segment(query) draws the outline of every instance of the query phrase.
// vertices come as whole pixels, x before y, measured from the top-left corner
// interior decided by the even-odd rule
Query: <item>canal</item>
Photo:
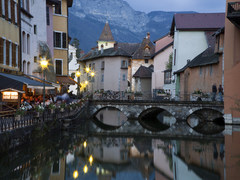
[[[93,121],[86,120],[82,120],[72,123],[70,127],[52,132],[42,136],[40,132],[34,132],[33,139],[28,143],[4,153],[0,155],[0,179],[24,179],[43,180],[54,179],[59,180],[63,179],[67,180],[74,179],[93,180],[97,179],[102,180],[166,180],[170,179],[181,180],[196,180],[201,179],[218,180],[226,180],[240,179],[240,127],[234,126],[225,126],[221,124],[211,123],[205,123],[205,127],[218,130],[214,133],[208,133],[198,138],[189,136],[174,137],[160,136],[152,136],[141,134],[134,136],[126,134],[121,136],[113,132],[128,121],[121,113],[110,109],[105,109],[97,114]],[[151,116],[142,118],[145,123],[149,117],[151,126],[157,123],[158,131],[164,131],[172,126],[177,121],[168,114],[162,112],[157,114],[156,117]],[[92,128],[89,122],[94,122],[105,129],[110,128],[107,135]],[[196,117],[185,121],[193,129],[199,125],[203,126]]]

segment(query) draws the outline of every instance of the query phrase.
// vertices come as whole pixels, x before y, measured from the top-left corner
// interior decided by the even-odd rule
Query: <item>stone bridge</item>
[[[128,119],[138,119],[148,113],[157,109],[166,111],[176,118],[177,121],[186,120],[190,115],[194,114],[198,114],[204,119],[211,121],[219,117],[219,116],[223,117],[224,111],[224,107],[223,103],[217,102],[210,102],[196,101],[192,102],[186,101],[188,102],[180,101],[128,101],[108,100],[110,101],[104,100],[93,100],[89,102],[88,111],[88,115],[91,117],[95,116],[100,110],[107,108],[114,108],[119,110],[126,115]]]

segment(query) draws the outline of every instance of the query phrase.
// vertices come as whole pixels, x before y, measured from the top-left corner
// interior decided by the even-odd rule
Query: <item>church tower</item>
[[[100,37],[98,41],[97,40],[98,46],[98,50],[101,50],[101,47],[103,47],[103,49],[113,48],[115,43],[115,41],[112,34],[108,21],[107,21],[102,32]]]

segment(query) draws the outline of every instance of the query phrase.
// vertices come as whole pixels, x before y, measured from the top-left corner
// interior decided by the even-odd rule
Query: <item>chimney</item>
[[[101,48],[101,55],[103,52],[104,45],[102,43]]]
[[[146,38],[146,39],[150,39],[150,32],[148,32]]]
[[[115,51],[118,50],[118,43],[115,43],[114,45],[114,49]]]

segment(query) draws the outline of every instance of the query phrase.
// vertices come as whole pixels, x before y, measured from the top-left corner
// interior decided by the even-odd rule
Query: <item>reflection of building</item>
[[[227,180],[231,180],[240,179],[240,168],[239,164],[240,160],[240,145],[239,141],[240,137],[240,132],[233,132],[232,135],[225,135],[225,153],[226,157],[225,158],[226,174],[226,178]]]
[[[64,158],[58,159],[54,161],[51,168],[51,172],[50,175],[49,180],[65,180],[65,156]]]
[[[172,158],[172,153],[166,153],[167,149],[170,152],[171,152],[171,146],[167,146],[170,144],[165,144],[163,141],[159,140],[152,140],[153,148],[154,149],[153,156],[153,162],[155,169],[156,167],[155,174],[155,179],[158,180],[164,180],[173,179],[172,161],[171,156]]]
[[[199,142],[189,141],[180,141],[179,147],[175,146],[173,148],[173,170],[175,178],[180,179],[188,180],[197,179],[224,179],[224,159],[223,144],[214,142],[210,142],[205,144]]]
[[[96,116],[98,120],[102,122],[104,124],[112,126],[119,126],[123,125],[123,123],[127,121],[127,117],[123,114],[124,113],[120,111],[115,109],[106,108],[106,109],[101,110]]]

